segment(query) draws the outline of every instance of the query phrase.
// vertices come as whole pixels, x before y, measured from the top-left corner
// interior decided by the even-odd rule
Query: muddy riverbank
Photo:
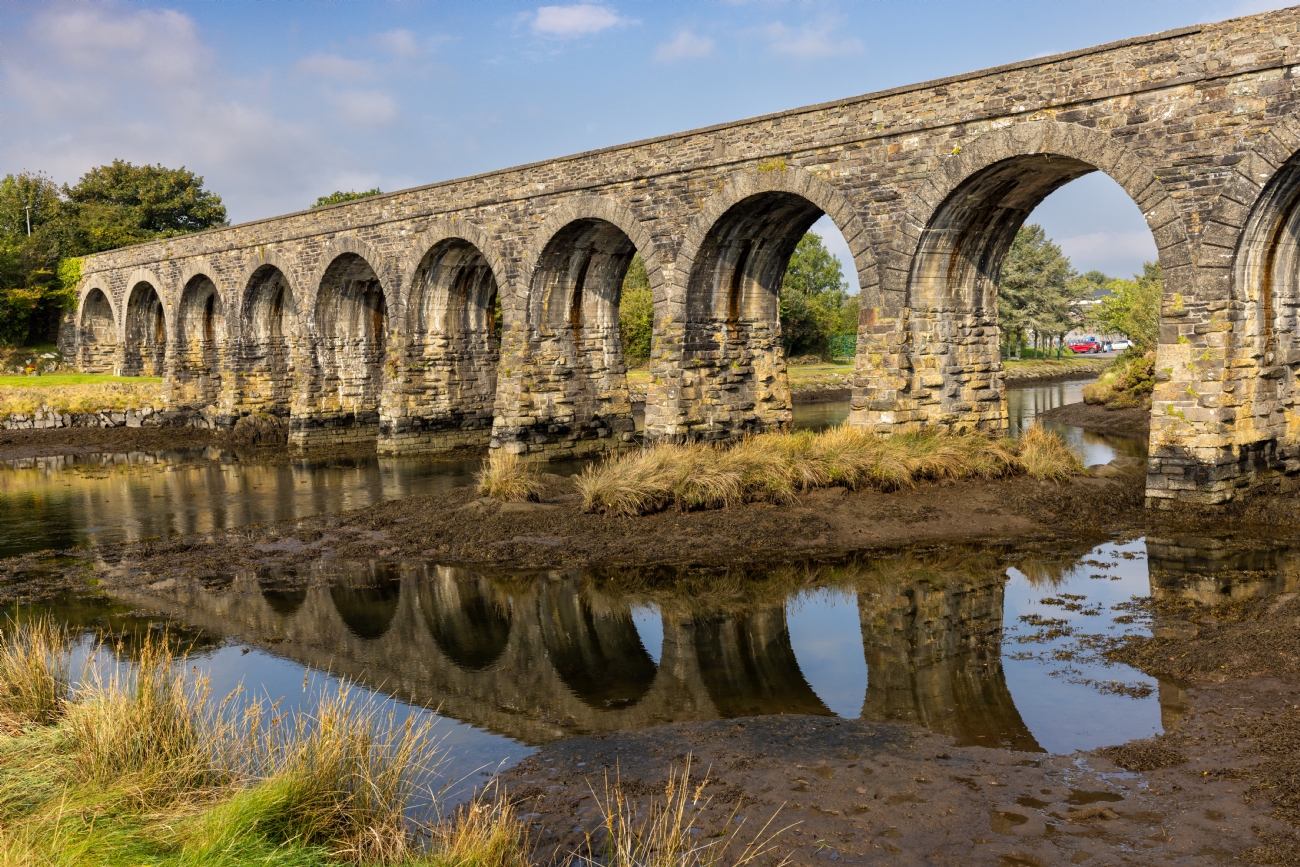
[[[1150,409],[1139,407],[1116,408],[1079,402],[1066,404],[1043,412],[1040,416],[1046,421],[1104,433],[1127,433],[1146,434],[1150,429]]]
[[[643,798],[663,789],[669,768],[690,760],[711,802],[698,816],[703,836],[718,833],[733,813],[746,817],[744,841],[774,816],[770,829],[786,828],[776,849],[799,863],[818,863],[824,858],[891,864],[1296,864],[1300,862],[1300,603],[1294,563],[1257,543],[1210,551],[1190,540],[1164,539],[1146,545],[1160,559],[1151,574],[1153,595],[1137,600],[1118,621],[1147,618],[1152,634],[1082,636],[1075,648],[1054,653],[1067,676],[1083,655],[1133,666],[1159,682],[1163,735],[1070,754],[1049,754],[1014,731],[1019,715],[1004,716],[1001,738],[988,726],[961,721],[962,708],[930,703],[926,720],[909,720],[909,701],[897,703],[897,718],[925,726],[792,714],[662,726],[626,733],[575,738],[548,745],[504,775],[514,795],[529,810],[544,853],[566,851],[596,827],[606,776]],[[1066,629],[1063,621],[1040,625]],[[987,694],[974,707],[989,707]]]

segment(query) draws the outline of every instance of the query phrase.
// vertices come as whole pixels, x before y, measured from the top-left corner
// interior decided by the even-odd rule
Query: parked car
[[[1087,341],[1079,342],[1068,345],[1069,349],[1076,354],[1085,353],[1098,353],[1102,351],[1102,345],[1093,339],[1092,341]]]
[[[1111,344],[1111,348],[1115,351],[1121,351],[1128,350],[1132,345],[1130,341],[1124,340],[1116,341]]]

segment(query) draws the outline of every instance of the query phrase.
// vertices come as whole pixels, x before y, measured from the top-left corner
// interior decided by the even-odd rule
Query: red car
[[[1101,344],[1095,341],[1088,341],[1068,345],[1069,349],[1076,354],[1081,353],[1095,353],[1102,352],[1103,348]]]

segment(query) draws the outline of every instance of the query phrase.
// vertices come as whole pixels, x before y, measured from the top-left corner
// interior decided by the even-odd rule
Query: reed
[[[747,502],[791,503],[799,492],[830,486],[891,491],[911,487],[921,480],[1005,477],[1025,470],[1034,475],[1077,472],[1062,461],[1069,450],[1059,438],[1041,431],[1019,449],[1029,448],[1032,467],[1024,462],[1014,446],[977,434],[913,434],[884,438],[847,425],[816,434],[805,432],[762,434],[744,439],[730,446],[656,444],[638,453],[618,455],[588,467],[576,482],[587,510],[622,516],[646,515],[673,506],[683,510],[723,508]]]
[[[487,457],[475,475],[479,493],[483,496],[508,502],[539,501],[543,486],[541,475],[534,463],[521,458],[518,454],[496,450]]]
[[[772,816],[747,843],[739,843],[744,821],[736,822],[736,810],[732,811],[723,828],[705,836],[697,822],[711,801],[703,795],[709,781],[707,775],[694,784],[690,777],[691,760],[689,756],[680,771],[670,769],[663,796],[651,798],[647,804],[641,804],[628,795],[617,778],[612,781],[606,776],[603,794],[593,794],[604,817],[597,836],[588,835],[584,849],[574,854],[573,861],[585,867],[727,867],[742,867],[773,852],[775,839],[784,829],[769,831],[777,813]],[[779,860],[779,866],[788,863],[789,857]]]
[[[16,724],[49,725],[56,721],[67,701],[69,688],[68,633],[47,615],[20,620],[10,614],[0,629],[0,713]]]
[[[91,666],[76,701],[69,706],[63,726],[66,738],[76,759],[75,769],[83,781],[125,787],[133,798],[146,805],[161,804],[221,782],[215,759],[230,735],[224,720],[209,704],[207,679],[186,676],[186,657],[169,637],[146,634],[133,665],[107,663]]]
[[[1027,473],[1036,479],[1062,481],[1083,471],[1083,464],[1079,458],[1058,435],[1047,431],[1040,422],[1036,422],[1019,438],[1019,460]]]

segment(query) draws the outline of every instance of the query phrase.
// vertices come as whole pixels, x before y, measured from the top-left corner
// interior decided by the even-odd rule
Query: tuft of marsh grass
[[[57,624],[47,615],[19,620],[11,614],[0,628],[0,713],[14,722],[50,725],[56,721],[67,701],[69,686],[69,639],[65,627]]]
[[[746,438],[730,446],[655,444],[638,453],[618,455],[588,467],[576,482],[588,510],[623,516],[644,515],[674,506],[684,510],[722,508],[748,502],[791,503],[799,492],[830,486],[891,491],[911,487],[921,480],[1004,477],[1023,471],[1022,461],[1014,448],[985,436],[973,434],[913,434],[884,438],[846,425],[821,432],[768,433]]]
[[[503,792],[497,792],[496,798],[477,800],[460,809],[450,821],[443,823],[434,829],[429,852],[431,864],[449,867],[528,867],[531,863],[529,856],[529,841],[526,827]]]
[[[140,646],[135,664],[91,667],[77,701],[69,706],[64,725],[65,734],[76,758],[77,773],[87,782],[127,786],[142,803],[164,802],[196,789],[218,782],[215,758],[228,734],[222,719],[209,704],[206,678],[186,676],[185,657],[170,638],[147,634]]]
[[[1019,459],[1026,473],[1037,479],[1061,481],[1084,470],[1079,458],[1058,435],[1047,431],[1040,422],[1036,422],[1023,433],[1019,440]]]
[[[517,454],[497,449],[484,460],[481,468],[474,474],[480,495],[508,502],[538,501],[543,488],[542,478],[535,464],[522,458]]]
[[[651,798],[647,804],[640,804],[627,795],[617,777],[612,783],[606,775],[604,795],[593,794],[603,817],[598,840],[588,835],[584,851],[576,852],[573,860],[585,867],[741,867],[773,852],[773,840],[785,829],[769,832],[775,813],[752,839],[736,851],[737,839],[744,822],[735,822],[737,806],[720,832],[708,837],[700,833],[699,818],[711,802],[703,793],[709,781],[707,775],[694,785],[690,778],[691,759],[689,755],[680,772],[670,768],[663,798]],[[789,863],[788,855],[779,865]]]

